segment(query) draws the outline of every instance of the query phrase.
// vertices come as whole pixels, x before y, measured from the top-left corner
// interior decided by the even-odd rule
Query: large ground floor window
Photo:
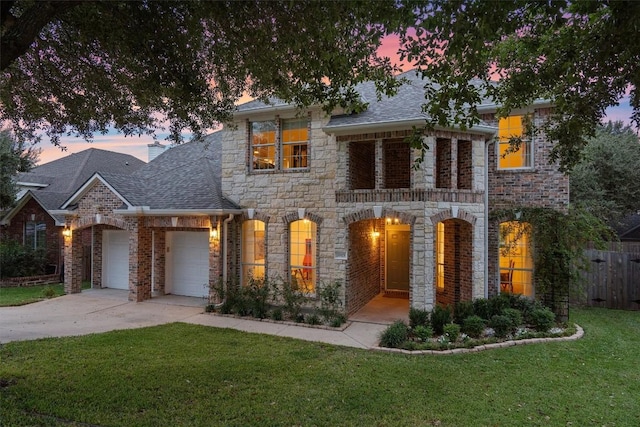
[[[500,277],[500,291],[528,296],[533,296],[533,262],[531,250],[530,231],[530,224],[514,221],[509,222],[504,222],[500,224],[500,242],[499,255]]]
[[[266,252],[265,229],[265,222],[258,220],[248,220],[243,223],[242,228],[242,276],[241,278],[243,285],[247,285],[251,279],[260,280],[264,279],[265,275],[265,256]]]
[[[290,273],[292,281],[297,285],[299,289],[306,293],[314,293],[315,291],[317,276],[317,264],[316,251],[317,227],[315,223],[307,219],[295,221],[290,224],[289,246],[290,260]]]

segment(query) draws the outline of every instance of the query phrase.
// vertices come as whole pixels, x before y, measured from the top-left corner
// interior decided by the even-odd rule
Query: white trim
[[[337,135],[346,135],[354,133],[373,132],[383,129],[387,131],[400,130],[406,129],[415,126],[424,126],[426,118],[415,118],[411,119],[404,119],[391,121],[336,125],[326,125],[321,128],[325,133]],[[447,127],[435,126],[435,130],[453,131],[493,135],[497,133],[498,128],[493,126],[481,125],[474,125],[473,127],[463,130],[458,127]]]
[[[10,225],[12,219],[27,203],[31,198],[53,219],[56,226],[64,226],[65,224],[58,221],[54,216],[57,212],[53,210],[47,210],[40,202],[37,197],[33,194],[31,190],[27,190],[27,192],[19,199],[17,201],[16,205],[12,208],[2,217],[0,221],[0,225]]]
[[[132,206],[126,199],[101,176],[99,172],[97,172],[83,184],[61,207],[61,209],[65,209],[69,207],[69,205],[76,203],[80,199],[88,192],[97,181],[101,182],[130,208]]]

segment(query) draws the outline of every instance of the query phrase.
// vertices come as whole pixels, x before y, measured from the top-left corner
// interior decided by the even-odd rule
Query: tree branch
[[[66,1],[58,1],[54,0],[45,2],[33,2],[30,6],[23,10],[17,16],[12,13],[13,6],[20,6],[21,2],[2,2],[2,10],[1,24],[2,34],[0,42],[0,50],[2,54],[0,58],[0,71],[4,70],[8,67],[18,58],[26,52],[46,25],[53,21],[56,17],[81,4],[82,0]]]

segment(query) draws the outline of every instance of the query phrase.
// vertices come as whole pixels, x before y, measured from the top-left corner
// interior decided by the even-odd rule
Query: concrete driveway
[[[213,315],[204,312],[205,301],[197,298],[168,296],[156,298],[140,303],[127,301],[127,291],[106,290],[86,290],[79,294],[68,295],[18,307],[0,307],[0,343],[53,337],[72,336],[106,332],[114,330],[139,328],[176,322],[184,322],[206,326],[224,328],[230,328],[247,332],[260,333],[359,348],[371,348],[377,346],[379,334],[387,325],[362,322],[353,322],[342,331],[306,327],[302,325],[296,325]]]

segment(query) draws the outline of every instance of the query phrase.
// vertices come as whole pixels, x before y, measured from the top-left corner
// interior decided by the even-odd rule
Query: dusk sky
[[[126,137],[113,131],[106,135],[94,135],[94,142],[89,143],[80,138],[65,137],[61,138],[61,145],[65,146],[67,150],[63,151],[58,147],[53,146],[46,137],[37,147],[42,148],[38,163],[42,164],[89,148],[96,148],[129,154],[139,158],[144,161],[148,161],[148,150],[147,145],[154,142],[150,136],[139,136]],[[607,110],[607,120],[619,120],[629,124],[632,110],[629,104],[629,96],[621,100],[621,105]],[[410,64],[400,63],[396,53],[398,46],[398,37],[390,36],[385,39],[379,51],[381,55],[388,56],[405,70],[410,69]],[[164,139],[168,134],[158,133],[159,143],[168,144]],[[250,100],[248,98],[240,101],[244,102]]]

